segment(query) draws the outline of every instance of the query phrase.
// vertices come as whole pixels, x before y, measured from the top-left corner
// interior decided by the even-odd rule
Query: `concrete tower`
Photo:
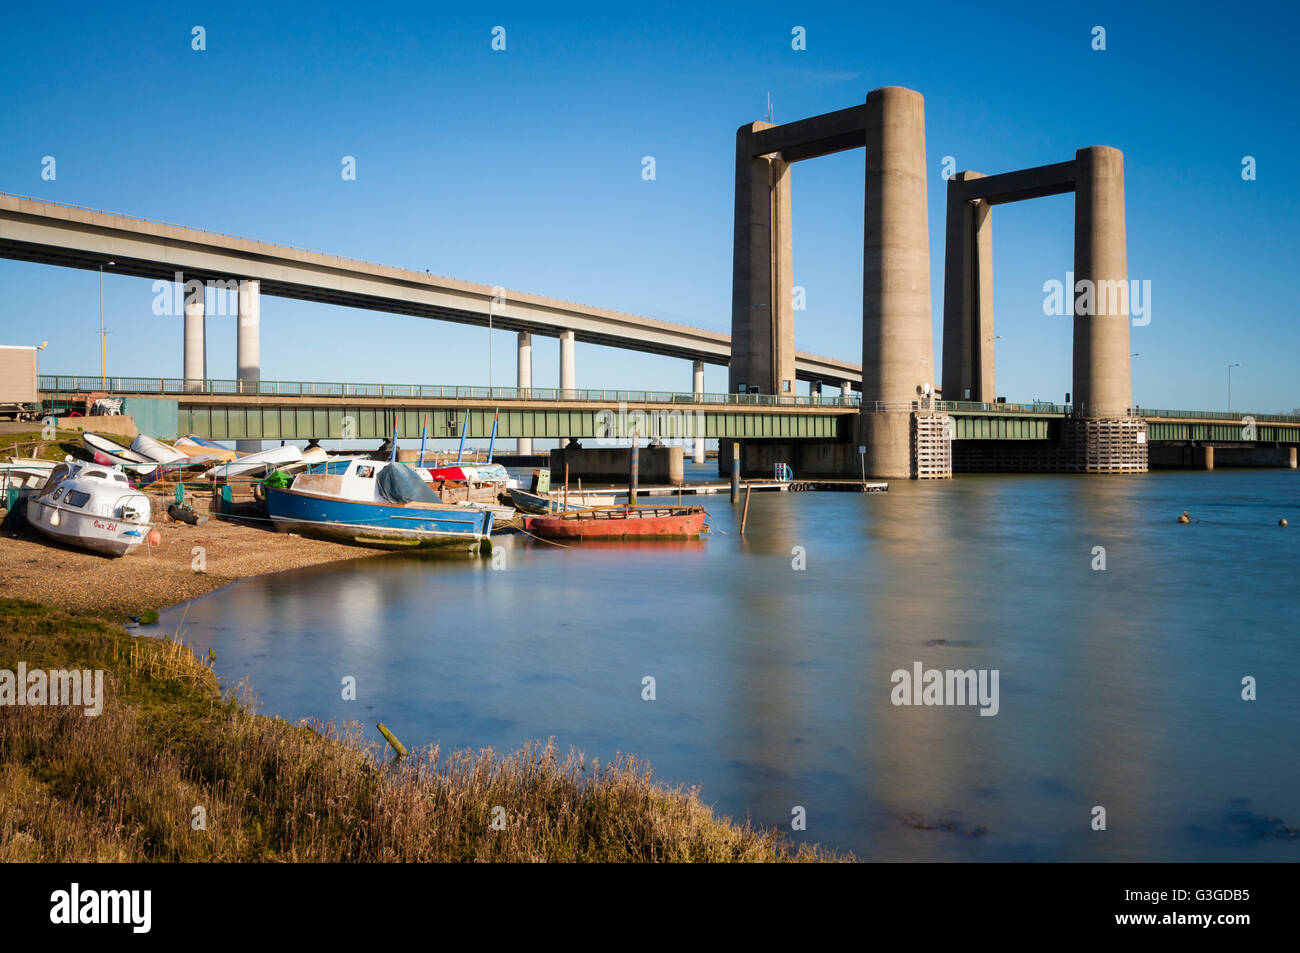
[[[871,91],[866,98],[864,265],[863,278],[862,442],[866,447],[865,469],[870,476],[904,478],[912,476],[912,406],[934,382],[927,205],[924,100],[919,92],[899,87],[887,87]],[[884,405],[883,413],[875,410],[876,401]]]
[[[1074,270],[1076,283],[1089,280],[1093,292],[1076,294],[1073,322],[1073,371],[1075,416],[1086,418],[1113,418],[1126,416],[1132,404],[1123,156],[1119,150],[1103,146],[1094,146],[1076,151]]]

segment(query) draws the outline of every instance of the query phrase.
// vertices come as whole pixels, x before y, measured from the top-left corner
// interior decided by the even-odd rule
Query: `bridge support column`
[[[920,93],[897,86],[870,91],[866,99],[865,201],[863,294],[862,441],[866,448],[865,468],[869,476],[892,478],[914,477],[912,409],[933,379],[933,366],[925,145],[924,98]],[[883,402],[885,412],[876,412],[872,402]]]
[[[991,205],[985,200],[969,201],[966,197],[966,182],[986,177],[979,172],[959,172],[948,180],[943,316],[943,372],[942,393],[946,400],[992,403],[996,398],[994,363],[993,278]]]
[[[532,341],[530,332],[518,331],[517,382],[521,397],[527,396],[532,384]],[[517,441],[517,453],[521,455],[531,455],[533,451],[533,443],[531,437],[520,437]]]
[[[186,392],[197,392],[202,390],[206,376],[205,299],[205,287],[200,281],[192,280],[184,284],[184,321],[183,374]]]
[[[560,336],[560,385],[563,397],[571,398],[576,396],[575,351],[575,336],[573,331],[563,331]]]
[[[693,363],[693,388],[692,392],[698,401],[704,392],[704,362],[696,359]],[[702,433],[696,432],[693,437],[693,462],[700,465],[706,461],[705,448],[705,439]],[[694,418],[694,426],[698,429],[702,426],[703,418],[703,413],[695,413]]]
[[[237,355],[237,378],[242,392],[257,393],[260,379],[260,281],[240,281],[238,286]],[[236,450],[246,452],[255,452],[261,448],[261,439],[242,439],[236,441]]]
[[[1206,446],[1203,448],[1204,456],[1204,470],[1215,470],[1215,448],[1211,446]]]
[[[1087,418],[1114,418],[1127,416],[1132,405],[1123,154],[1112,147],[1096,146],[1076,151],[1075,228],[1074,274],[1078,293],[1074,300],[1073,333],[1073,386],[1075,415]]]
[[[841,397],[848,398],[852,396],[852,383],[849,381],[842,381],[840,386],[841,388]]]
[[[1297,469],[1297,448],[1292,446],[1289,450],[1289,468],[1293,469]]]
[[[732,321],[732,349],[728,390],[734,394],[741,384],[772,394],[794,394],[795,368],[792,263],[790,164],[777,155],[754,156],[753,134],[774,125],[763,121],[742,125],[737,132],[734,225]]]

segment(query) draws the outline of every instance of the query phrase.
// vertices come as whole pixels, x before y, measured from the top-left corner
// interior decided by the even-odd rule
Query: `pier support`
[[[1073,387],[1075,416],[1087,418],[1116,418],[1128,416],[1132,403],[1123,156],[1119,150],[1101,145],[1076,151],[1074,275],[1077,289],[1081,282],[1091,282],[1074,300],[1073,335]]]
[[[704,391],[704,362],[696,359],[693,363],[693,394],[698,402]],[[693,462],[700,465],[706,461],[704,436],[700,433],[694,433],[693,438]],[[702,420],[703,415],[697,413],[694,417],[694,425],[698,428]]]
[[[933,369],[925,150],[924,98],[918,92],[897,86],[870,91],[866,99],[864,264],[863,279],[862,443],[866,446],[865,468],[869,477],[908,478],[914,475],[912,410],[933,380]]]
[[[573,331],[565,331],[560,334],[560,384],[563,398],[572,398],[576,396],[575,371],[575,337]]]
[[[184,283],[184,321],[183,374],[186,392],[200,392],[206,379],[205,300],[205,288],[201,282],[193,281]]]
[[[979,172],[962,171],[948,179],[943,314],[943,397],[947,400],[991,403],[995,401],[992,232],[991,203],[982,199],[971,200],[967,195],[967,183],[986,177]]]
[[[532,341],[530,332],[522,331],[518,333],[517,356],[517,385],[521,397],[527,397],[532,386]],[[532,437],[518,437],[517,442],[517,453],[521,455],[531,455],[533,451]]]
[[[779,151],[761,155],[755,134],[775,127],[769,122],[753,122],[741,126],[737,132],[733,258],[732,345],[728,392],[757,386],[762,394],[794,394],[795,373],[793,302],[790,164]]]
[[[843,381],[840,386],[841,388],[841,397],[848,398],[852,396],[852,383],[849,381]]]
[[[237,297],[237,378],[241,392],[257,394],[260,378],[260,281],[239,281]],[[236,441],[236,451],[255,452],[261,449],[261,439],[242,439]]]

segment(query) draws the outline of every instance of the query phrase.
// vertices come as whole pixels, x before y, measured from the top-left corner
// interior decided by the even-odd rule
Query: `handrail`
[[[453,399],[457,400],[675,404],[738,406],[779,406],[859,409],[867,413],[904,412],[1031,414],[1067,416],[1073,411],[1070,404],[1032,403],[990,403],[925,399],[897,402],[862,401],[860,397],[721,393],[664,392],[647,390],[527,388],[497,386],[285,381],[254,381],[115,376],[108,379],[106,387],[100,375],[41,375],[38,388],[44,393],[89,393],[150,395],[270,396],[340,398]],[[1156,409],[1135,407],[1129,409],[1129,417],[1219,420],[1242,423],[1247,417],[1256,422],[1300,424],[1300,415],[1264,414],[1212,411]]]
[[[335,399],[368,398],[477,400],[486,402],[509,401],[675,404],[737,406],[783,406],[857,409],[860,398],[839,396],[705,393],[634,390],[448,385],[286,381],[253,381],[112,376],[106,381],[98,375],[40,375],[38,388],[45,393],[80,393],[193,396],[198,395],[222,396],[315,397]]]

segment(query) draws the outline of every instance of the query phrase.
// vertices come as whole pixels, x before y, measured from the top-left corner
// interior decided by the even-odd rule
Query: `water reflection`
[[[1276,689],[1300,676],[1294,572],[1300,537],[1274,526],[1279,515],[1300,513],[1300,485],[1291,472],[1224,472],[1127,478],[965,477],[948,483],[897,483],[888,494],[753,494],[745,537],[726,496],[705,498],[717,531],[705,542],[551,545],[524,537],[504,538],[504,569],[487,560],[391,556],[243,581],[188,606],[188,639],[218,652],[217,670],[227,678],[249,677],[270,713],[388,723],[406,743],[506,748],[547,736],[606,759],[620,749],[644,756],[670,782],[696,784],[724,812],[787,828],[795,806],[807,810],[807,837],[879,859],[1297,859],[1297,841],[1275,833],[1299,826],[1296,695]],[[892,671],[925,668],[1000,671],[1000,714],[982,718],[975,707],[895,707],[890,700]],[[1239,699],[1244,673],[1270,686],[1254,704]],[[341,700],[341,679],[357,678],[358,701]],[[1105,834],[1089,826],[1097,804],[1108,812]],[[1172,518],[1186,508],[1205,522],[1179,527]],[[656,700],[642,701],[643,677],[655,678]],[[1105,571],[1095,570],[1098,546],[1105,549]]]

